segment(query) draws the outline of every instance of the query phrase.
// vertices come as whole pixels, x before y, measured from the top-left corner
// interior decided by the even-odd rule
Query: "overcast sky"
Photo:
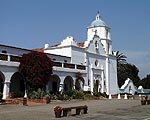
[[[150,74],[150,26],[150,0],[0,0],[0,44],[2,44],[24,48],[32,49],[44,47],[44,44],[49,43],[47,44],[52,45],[60,43],[66,36],[71,35],[79,42],[86,40],[86,33],[87,28],[95,18],[98,11],[99,11],[102,19],[111,29],[111,33],[113,45],[113,50],[123,52],[127,57],[128,62],[137,66],[139,70],[139,74],[141,78],[145,77],[148,74]]]

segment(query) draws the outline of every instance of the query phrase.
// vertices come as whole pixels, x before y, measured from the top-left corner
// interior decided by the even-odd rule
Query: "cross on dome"
[[[99,12],[99,10],[96,16],[96,18],[91,24],[91,26],[106,26],[105,22],[101,20],[101,18]]]
[[[99,20],[100,18],[99,10],[96,16],[96,20]]]

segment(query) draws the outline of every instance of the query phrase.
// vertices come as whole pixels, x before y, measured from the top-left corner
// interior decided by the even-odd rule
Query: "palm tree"
[[[119,53],[119,51],[117,51],[116,54],[117,64],[125,64],[126,62],[126,58],[128,58],[124,55],[122,54],[124,53]]]
[[[117,69],[118,83],[119,87],[121,87],[124,83],[124,82],[126,79],[126,63],[127,65],[126,58],[127,58],[124,54],[119,52],[118,50],[117,52],[113,52],[113,53],[116,57],[117,65]]]

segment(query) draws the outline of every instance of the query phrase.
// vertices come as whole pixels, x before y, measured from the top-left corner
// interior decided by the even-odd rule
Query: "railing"
[[[17,56],[14,56],[10,55],[10,61],[15,62],[19,62],[21,57]]]
[[[8,59],[8,55],[2,54],[0,54],[0,60],[7,61]]]
[[[65,63],[64,64],[64,68],[70,68],[75,69],[75,64]]]
[[[77,65],[77,69],[86,70],[86,66],[81,65]]]
[[[6,61],[19,62],[20,56],[10,55],[4,54],[0,54],[0,60]]]
[[[86,66],[82,65],[73,64],[69,63],[57,62],[53,62],[53,66],[55,67],[68,68],[73,69],[86,70]]]
[[[82,65],[73,64],[69,63],[57,62],[53,62],[53,66],[56,67],[64,68],[77,69],[82,70],[86,70],[86,66]],[[0,54],[0,60],[5,61],[15,62],[19,62],[19,61],[21,57],[21,56],[10,55],[4,54]]]
[[[53,66],[60,67],[62,67],[62,63],[60,62],[53,62]]]

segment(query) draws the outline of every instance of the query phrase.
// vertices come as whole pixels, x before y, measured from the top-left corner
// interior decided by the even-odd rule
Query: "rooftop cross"
[[[99,20],[100,18],[99,10],[96,16],[96,20]]]

